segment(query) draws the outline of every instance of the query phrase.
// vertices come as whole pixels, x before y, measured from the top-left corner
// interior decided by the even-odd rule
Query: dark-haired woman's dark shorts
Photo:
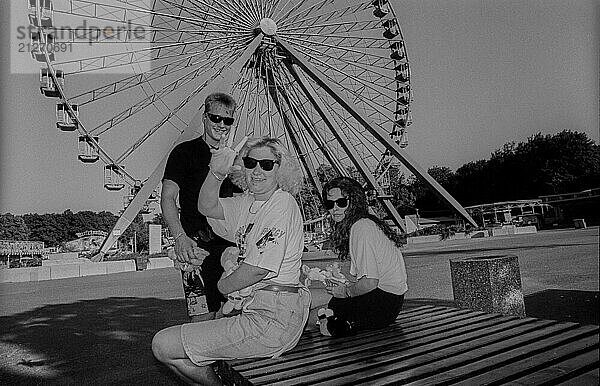
[[[359,296],[347,298],[332,298],[328,304],[328,308],[332,309],[335,316],[341,319],[351,322],[355,331],[380,328],[388,325],[394,322],[402,308],[404,295],[396,295],[377,288],[376,289]]]

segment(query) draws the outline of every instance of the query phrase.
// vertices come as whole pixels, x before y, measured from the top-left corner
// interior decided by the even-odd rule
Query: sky
[[[597,0],[391,0],[405,39],[410,62],[414,97],[413,124],[410,128],[410,145],[405,151],[425,169],[435,165],[450,167],[453,171],[467,162],[489,158],[491,152],[509,142],[522,142],[535,133],[554,134],[564,129],[585,132],[594,142],[599,143],[600,4]],[[10,61],[14,49],[10,43],[16,33],[10,22],[10,1],[2,0],[0,4],[1,35],[0,70],[0,213],[60,213],[68,209],[75,212],[83,210],[118,212],[122,207],[122,193],[111,193],[102,188],[102,170],[77,161],[76,136],[63,134],[55,128],[54,105],[40,95],[38,74],[18,74],[11,70]],[[146,165],[155,165],[171,144],[165,142],[136,162]]]

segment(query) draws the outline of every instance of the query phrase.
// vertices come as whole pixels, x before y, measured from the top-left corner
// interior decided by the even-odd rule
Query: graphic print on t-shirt
[[[248,235],[252,229],[255,223],[250,223],[246,225],[239,228],[238,229],[235,234],[235,242],[238,248],[239,252],[237,263],[241,263],[245,259],[247,252],[247,242],[246,240]]]

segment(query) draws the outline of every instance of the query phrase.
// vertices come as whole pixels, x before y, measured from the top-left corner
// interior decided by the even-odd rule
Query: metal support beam
[[[155,168],[140,190],[122,214],[102,245],[99,252],[92,259],[92,261],[102,261],[107,252],[126,229],[127,229],[149,197],[152,192],[158,185],[162,178],[168,157],[172,149],[178,144],[191,139],[195,136],[198,127],[203,127],[201,121],[203,112],[199,111],[194,117],[190,123]],[[218,90],[226,91],[231,89],[233,82],[239,75],[243,67],[254,53],[262,41],[263,35],[261,32],[246,48],[242,54],[227,68],[223,69],[220,74],[205,87],[202,92],[198,94],[197,98],[203,101],[210,94]]]
[[[337,140],[344,149],[353,163],[361,173],[363,177],[377,192],[381,192],[382,190],[378,183],[368,169],[366,165],[343,131],[336,128],[334,124],[335,121],[325,106],[322,100],[301,72],[297,71],[294,64],[288,62],[286,65],[293,76],[305,93],[323,120]],[[406,229],[404,222],[388,198],[381,201],[385,209],[391,217],[394,223],[405,233]]]
[[[478,226],[465,209],[434,179],[412,159],[406,154],[401,149],[389,136],[389,134],[379,127],[372,124],[370,120],[360,114],[359,110],[355,104],[343,95],[339,87],[329,80],[318,70],[312,65],[308,61],[302,54],[288,44],[283,41],[278,41],[279,44],[298,65],[307,74],[326,92],[333,98],[380,142],[410,170],[415,175],[424,181],[432,190],[439,197],[457,212],[462,217],[473,226]]]
[[[268,89],[269,94],[280,115],[283,119],[285,127],[291,142],[300,160],[308,174],[311,183],[316,190],[320,193],[322,189],[322,187],[315,168],[310,157],[307,157],[307,152],[302,142],[298,140],[291,121],[281,105],[281,102],[278,94],[285,94],[285,91],[283,87],[277,85],[272,68],[267,71],[269,82],[265,81],[265,85]],[[274,86],[269,87],[269,83]]]

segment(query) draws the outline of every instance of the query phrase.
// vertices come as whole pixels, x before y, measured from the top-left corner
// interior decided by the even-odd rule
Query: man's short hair
[[[210,108],[213,104],[218,103],[222,104],[231,109],[232,109],[234,112],[237,106],[236,102],[233,97],[228,94],[224,93],[213,93],[206,97],[205,102],[205,112],[209,111]]]

